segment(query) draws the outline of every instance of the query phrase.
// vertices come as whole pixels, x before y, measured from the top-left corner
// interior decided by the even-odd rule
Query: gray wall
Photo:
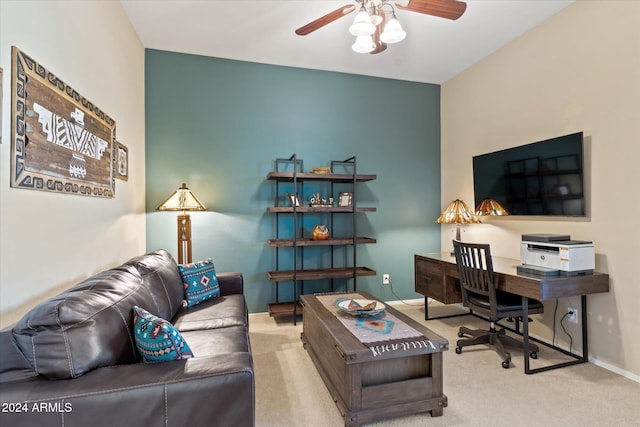
[[[328,166],[331,160],[341,160],[356,155],[359,173],[377,174],[377,180],[359,186],[358,204],[377,206],[377,213],[359,214],[358,228],[379,241],[376,245],[359,245],[357,263],[377,270],[378,276],[358,279],[358,287],[386,300],[418,298],[413,289],[413,254],[440,251],[440,226],[433,223],[440,211],[440,87],[435,85],[260,64],[152,50],[146,50],[146,173],[147,249],[166,248],[176,256],[176,213],[155,211],[156,207],[184,181],[207,207],[209,211],[192,213],[193,261],[212,256],[218,271],[239,271],[244,273],[247,299],[251,312],[266,312],[266,305],[274,300],[274,285],[266,279],[266,272],[275,268],[275,249],[266,246],[266,240],[275,236],[275,216],[265,211],[273,203],[275,184],[265,179],[275,160],[295,153],[305,161],[305,172],[314,166]],[[305,292],[327,291],[325,282],[306,282]],[[391,274],[392,287],[381,286],[382,273]],[[290,285],[282,288],[284,298]]]

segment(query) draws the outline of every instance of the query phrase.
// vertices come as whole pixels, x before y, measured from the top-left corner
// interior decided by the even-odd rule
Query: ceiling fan
[[[307,35],[352,12],[359,8],[353,24],[350,28],[350,33],[356,37],[356,41],[352,47],[355,52],[376,54],[385,50],[388,43],[394,43],[403,40],[406,35],[396,18],[394,5],[399,9],[454,20],[458,19],[466,11],[467,3],[456,0],[355,0],[356,4],[346,5],[331,12],[295,30],[296,34],[302,36]]]

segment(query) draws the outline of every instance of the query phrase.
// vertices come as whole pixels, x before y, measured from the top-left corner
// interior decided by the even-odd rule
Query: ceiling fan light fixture
[[[370,36],[375,32],[376,28],[372,21],[370,16],[366,10],[364,4],[356,16],[353,23],[350,27],[349,30],[351,34],[357,37],[362,36]]]
[[[402,28],[394,13],[392,19],[388,21],[384,28],[384,30],[380,36],[380,40],[385,43],[396,43],[404,40],[406,36],[406,32]]]
[[[374,26],[377,26],[383,22],[383,19],[381,15],[379,14],[372,14],[374,15],[370,15],[371,21]],[[381,11],[380,13],[382,13]]]
[[[371,36],[369,35],[363,35],[361,36],[357,36],[355,42],[352,46],[352,51],[359,53],[369,53],[373,51],[376,47]]]

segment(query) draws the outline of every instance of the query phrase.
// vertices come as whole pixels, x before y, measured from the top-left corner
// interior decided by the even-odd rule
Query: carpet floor
[[[397,303],[393,306],[449,340],[451,349],[444,353],[444,392],[449,401],[442,417],[431,417],[429,412],[373,422],[370,426],[408,427],[427,426],[563,426],[640,426],[640,384],[590,363],[582,364],[531,375],[524,375],[522,351],[512,350],[512,365],[510,369],[503,369],[495,351],[483,346],[468,348],[459,356],[454,351],[458,327],[486,328],[487,322],[471,316],[424,321],[424,305]],[[250,319],[250,336],[254,360],[256,391],[256,426],[261,427],[299,426],[312,427],[342,426],[345,422],[301,342],[302,322],[294,326],[291,319],[277,319],[265,314],[251,314]],[[557,351],[541,346],[538,360],[532,360],[532,368],[569,359]],[[430,305],[430,316],[438,316],[438,302]]]

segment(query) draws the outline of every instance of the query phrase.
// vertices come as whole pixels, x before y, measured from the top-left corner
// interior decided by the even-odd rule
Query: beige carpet
[[[592,364],[583,364],[532,375],[524,375],[522,352],[512,351],[513,363],[511,369],[503,369],[495,351],[480,347],[466,349],[461,356],[454,353],[457,329],[461,325],[480,328],[487,326],[485,321],[469,316],[424,322],[424,306],[398,303],[395,307],[449,340],[452,349],[444,354],[444,391],[449,400],[443,416],[433,418],[427,413],[380,421],[368,425],[397,427],[432,426],[640,426],[640,384]],[[250,316],[250,337],[254,356],[256,391],[256,426],[261,427],[291,426],[322,427],[344,425],[343,419],[301,342],[302,323],[295,326],[289,321],[276,320],[265,313]],[[532,362],[532,367],[568,359],[564,355],[542,346],[538,360]],[[430,306],[430,315],[438,316],[438,302]]]

